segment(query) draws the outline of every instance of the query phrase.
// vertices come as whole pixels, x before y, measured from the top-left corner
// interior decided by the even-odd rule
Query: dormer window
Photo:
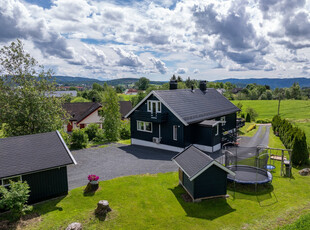
[[[151,114],[161,113],[161,103],[160,101],[152,100],[148,100],[147,103],[147,111],[153,113]]]

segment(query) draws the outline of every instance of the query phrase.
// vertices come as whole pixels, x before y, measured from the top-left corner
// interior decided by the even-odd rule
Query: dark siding
[[[131,137],[134,138],[147,141],[152,141],[153,137],[159,137],[159,123],[161,126],[161,138],[162,136],[161,144],[163,144],[180,147],[184,147],[188,146],[184,144],[184,126],[174,114],[172,114],[162,103],[162,109],[161,113],[167,113],[168,115],[167,120],[164,122],[160,123],[152,122],[152,124],[153,128],[152,133],[140,131],[137,130],[137,120],[141,120],[136,118],[135,113],[135,112],[130,116],[131,124]],[[158,100],[155,96],[150,96],[145,102],[140,105],[137,109],[139,111],[147,112],[147,101],[150,100]],[[173,141],[173,125],[177,125],[178,127],[178,133],[177,131],[178,136],[177,141]]]
[[[194,197],[195,199],[202,198],[210,196],[226,195],[227,189],[227,173],[221,169],[214,165],[213,165],[194,180]]]
[[[29,184],[31,192],[30,191],[29,203],[39,202],[40,201],[59,196],[64,195],[68,193],[68,192],[67,169],[65,165],[65,167],[58,168],[26,175],[22,175],[22,180],[27,182]]]
[[[182,183],[183,185],[191,195],[192,196],[194,197],[194,181],[190,181],[188,177],[184,172],[183,175],[183,181]]]
[[[222,126],[222,130],[225,131],[226,131],[236,128],[236,120],[237,116],[236,113],[232,113],[232,114],[225,115],[225,118],[226,124]],[[219,117],[215,118],[215,120],[220,120],[221,118],[222,117]]]

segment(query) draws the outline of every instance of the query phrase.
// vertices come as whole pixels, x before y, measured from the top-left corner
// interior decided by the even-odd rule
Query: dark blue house
[[[207,152],[214,152],[220,150],[222,141],[234,140],[237,134],[236,121],[236,112],[241,111],[215,89],[210,88],[206,89],[206,81],[200,81],[200,89],[177,89],[177,81],[170,81],[170,90],[157,90],[153,91],[148,95],[124,117],[131,119],[131,144],[140,145],[180,152],[186,147],[192,144],[196,146],[200,149]]]

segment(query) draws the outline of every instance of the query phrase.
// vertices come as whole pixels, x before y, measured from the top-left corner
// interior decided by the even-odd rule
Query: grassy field
[[[280,114],[283,118],[287,118],[297,126],[303,129],[307,136],[307,142],[310,147],[310,100],[282,100],[280,108]],[[254,109],[258,112],[258,119],[272,119],[275,114],[276,116],[278,109],[278,100],[254,100],[256,101],[248,100],[243,100],[241,101],[232,101],[235,105],[239,102],[243,105],[242,110],[245,111],[248,106]]]
[[[296,228],[305,223],[309,224],[309,214],[305,214],[310,211],[310,194],[308,190],[310,183],[310,177],[302,177],[298,174],[297,169],[293,169],[293,179],[286,178],[279,175],[280,162],[276,162],[276,169],[273,174],[274,178],[271,186],[259,186],[259,192],[256,196],[253,186],[238,186],[235,194],[230,184],[228,192],[231,196],[227,199],[219,199],[205,200],[200,203],[187,203],[181,197],[184,191],[178,184],[178,176],[176,172],[163,174],[130,176],[100,182],[100,188],[95,194],[84,196],[82,187],[71,190],[67,196],[36,205],[33,212],[38,214],[23,223],[22,229],[64,229],[69,223],[77,221],[83,223],[83,229],[212,229],[225,229],[229,230],[240,229],[275,229],[287,225],[283,230],[300,229],[300,230],[308,228]],[[108,200],[113,211],[107,215],[105,222],[96,218],[93,212],[98,201],[103,199]],[[281,147],[280,139],[271,133],[270,138],[270,147]],[[298,220],[302,215],[307,215]]]
[[[130,95],[122,94],[118,94],[119,98],[120,98],[125,101],[130,101],[131,99],[132,98],[136,95]]]

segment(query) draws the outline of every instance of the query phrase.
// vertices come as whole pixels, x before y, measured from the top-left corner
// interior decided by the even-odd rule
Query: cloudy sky
[[[185,0],[181,1],[167,0],[160,1],[124,0],[104,1],[90,0],[0,0],[0,46],[7,45],[18,38],[22,40],[27,51],[46,67],[52,68],[57,75],[90,77],[100,79],[145,76],[153,80],[168,80],[173,74],[198,79],[214,80],[234,77],[243,78],[256,77],[288,78],[299,77],[310,77],[310,0],[270,0],[236,1],[205,0],[197,1]]]

